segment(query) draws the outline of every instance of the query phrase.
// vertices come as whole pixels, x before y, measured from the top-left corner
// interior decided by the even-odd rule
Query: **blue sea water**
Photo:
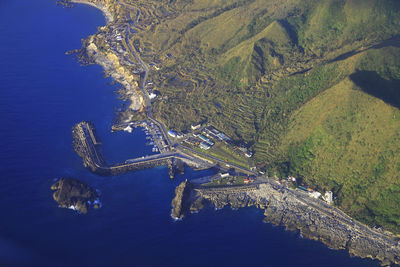
[[[111,134],[110,129],[115,112],[123,103],[118,101],[115,92],[119,85],[110,85],[111,79],[105,79],[100,66],[80,67],[74,56],[65,55],[66,51],[80,47],[81,39],[96,32],[98,26],[104,25],[105,20],[101,12],[89,6],[79,5],[71,9],[56,6],[55,0],[0,0],[0,211],[0,266],[321,266],[378,266],[377,262],[349,257],[345,251],[334,251],[317,242],[300,238],[298,233],[286,231],[282,228],[262,223],[263,216],[261,211],[251,208],[234,211],[228,208],[216,211],[211,207],[177,222],[170,218],[170,203],[174,195],[174,188],[185,178],[191,179],[205,175],[210,171],[197,172],[187,169],[186,174],[170,180],[167,169],[163,167],[139,171],[112,177],[99,177],[85,169],[72,147],[71,127],[81,120],[92,120],[104,145],[103,150],[107,160],[116,162],[151,153],[151,147],[145,146],[145,135],[140,129],[132,133]],[[52,198],[50,187],[56,177],[74,176],[101,190],[103,207],[83,215],[67,209],[60,209]]]

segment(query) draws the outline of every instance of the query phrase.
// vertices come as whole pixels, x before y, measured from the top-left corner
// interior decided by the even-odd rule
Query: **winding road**
[[[148,76],[149,68],[145,62],[141,58],[139,54],[136,50],[132,45],[130,41],[130,27],[135,27],[139,20],[141,13],[139,9],[135,7],[117,0],[118,4],[128,9],[136,11],[137,13],[135,20],[125,26],[125,41],[130,52],[130,53],[142,67],[143,71],[141,78],[140,88],[142,92],[143,96],[145,100],[145,106],[147,118],[155,124],[161,129],[164,139],[172,150],[176,150],[182,153],[188,154],[194,154],[204,158],[209,158],[220,164],[222,164],[221,168],[228,168],[232,167],[246,174],[251,175],[257,175],[257,173],[248,170],[235,164],[230,163],[213,156],[185,147],[181,146],[170,139],[164,124],[159,121],[152,116],[151,101],[149,94],[145,91],[145,86]]]
[[[148,77],[149,69],[146,63],[142,60],[140,56],[132,45],[130,41],[130,33],[129,26],[126,26],[125,31],[125,41],[131,54],[137,61],[142,66],[143,72],[141,79],[140,89],[141,89],[143,96],[145,100],[145,104],[146,114],[149,120],[156,124],[162,131],[164,138],[167,142],[171,148],[174,144],[174,143],[169,137],[166,129],[163,123],[155,119],[152,115],[151,104],[151,100],[148,94],[145,89],[145,85]],[[135,27],[139,20],[141,13],[139,9],[135,7],[117,0],[118,4],[127,8],[131,10],[135,10],[137,13],[135,20],[130,23],[130,27]]]

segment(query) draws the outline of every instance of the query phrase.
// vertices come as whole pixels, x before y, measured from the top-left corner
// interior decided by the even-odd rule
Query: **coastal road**
[[[199,167],[206,166],[209,164],[196,158],[190,155],[187,155],[183,153],[179,152],[168,152],[166,153],[153,155],[139,158],[130,159],[121,164],[114,165],[109,167],[111,169],[110,170],[122,168],[127,167],[131,167],[137,165],[141,166],[140,165],[144,163],[149,163],[167,159],[179,159],[185,162],[189,162],[194,165]]]
[[[151,100],[148,93],[145,89],[146,82],[148,77],[149,68],[145,62],[141,58],[134,47],[132,47],[129,36],[130,34],[129,27],[126,27],[125,32],[125,41],[131,54],[139,63],[142,66],[143,72],[141,79],[140,89],[141,89],[145,102],[145,106],[146,112],[147,117],[161,129],[164,138],[169,146],[173,146],[174,142],[169,138],[167,131],[163,123],[155,119],[152,115],[151,104]],[[137,14],[135,20],[131,23],[131,27],[134,27],[138,22],[141,13],[139,9],[135,7],[122,2],[118,0],[117,1],[120,5],[132,10],[136,10]]]
[[[142,92],[143,96],[145,100],[145,104],[146,114],[148,118],[160,128],[164,138],[169,146],[177,149],[186,150],[190,152],[201,156],[206,158],[210,158],[215,161],[221,164],[225,167],[230,166],[247,174],[253,175],[257,175],[256,173],[239,166],[222,160],[213,156],[208,155],[194,150],[186,147],[183,147],[177,144],[170,139],[164,124],[159,121],[152,116],[151,100],[148,94],[145,89],[145,85],[148,77],[149,69],[147,65],[141,58],[134,47],[132,47],[129,36],[130,33],[128,25],[125,30],[125,41],[129,49],[131,54],[140,64],[144,70],[141,81],[140,88]],[[119,4],[129,9],[137,11],[137,15],[135,20],[131,24],[132,28],[137,23],[141,14],[139,9],[133,6],[123,3],[119,0],[116,0]]]
[[[145,92],[145,84],[147,80],[148,76],[149,69],[147,65],[141,58],[134,47],[132,47],[130,40],[130,34],[129,27],[125,27],[125,40],[128,47],[131,53],[134,57],[139,63],[142,67],[144,71],[143,72],[143,76],[141,80],[142,80],[140,87],[144,96],[145,100],[145,106],[147,110],[151,107],[151,102],[149,96],[147,92]],[[122,2],[119,0],[117,0],[118,4],[127,8],[131,10],[135,10],[137,12],[135,20],[130,23],[130,26],[133,27],[137,24],[141,15],[141,13],[139,9],[135,7]]]
[[[318,200],[311,197],[306,193],[288,188],[279,184],[273,180],[269,179],[266,181],[274,187],[278,187],[282,190],[286,190],[295,196],[298,200],[302,202],[306,205],[314,208],[322,212],[327,216],[331,216],[335,217],[340,220],[343,224],[350,225],[354,231],[367,233],[377,238],[386,238],[387,236],[385,233],[378,230],[373,229],[353,219],[341,210],[324,202],[325,201]]]
[[[124,164],[118,164],[118,167],[126,165],[130,165],[138,163],[146,162],[150,162],[154,160],[157,160],[171,158],[177,158],[189,160],[192,160],[192,157],[189,157],[183,154],[176,152],[167,152],[169,153],[158,154],[142,157],[131,159],[126,160]]]
[[[244,173],[250,175],[257,175],[257,173],[244,168],[232,163],[228,162],[225,161],[213,156],[206,154],[184,146],[177,144],[175,148],[179,151],[185,150],[198,155],[205,158],[209,158],[213,160],[218,163],[222,164],[222,166],[221,167],[230,169],[229,168],[231,167]]]

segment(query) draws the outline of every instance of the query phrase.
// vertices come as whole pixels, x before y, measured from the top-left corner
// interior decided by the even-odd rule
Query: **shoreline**
[[[111,13],[106,7],[102,5],[96,4],[95,3],[83,0],[72,0],[69,2],[76,4],[83,4],[91,6],[96,8],[100,10],[103,14],[106,19],[106,24],[110,23],[110,22],[114,21],[114,18]]]
[[[304,203],[301,198],[285,207],[281,205],[271,205],[271,200],[267,198],[265,194],[261,194],[259,190],[249,194],[246,193],[237,195],[240,198],[244,196],[249,197],[245,202],[233,201],[239,207],[256,205],[265,210],[265,215],[269,217],[271,223],[279,225],[284,225],[291,230],[299,229],[306,238],[318,240],[329,247],[336,249],[347,249],[351,255],[362,257],[381,260],[385,265],[387,263],[386,258],[376,251],[365,251],[365,246],[363,243],[361,248],[359,239],[367,239],[362,241],[368,243],[368,249],[370,239],[362,235],[357,235],[360,230],[359,226],[356,227],[355,235],[348,239],[343,237],[348,231],[353,230],[353,221],[350,217],[349,224],[337,229],[337,234],[341,237],[336,240],[325,234],[326,227],[322,227],[324,223],[331,223],[330,227],[334,228],[334,224],[337,228],[343,218],[347,221],[344,214],[337,213],[341,216],[340,221],[324,219],[331,214],[325,211],[321,213],[319,209],[315,209],[311,215],[318,215],[319,225],[308,223],[308,218],[301,217],[301,213],[295,211],[301,210],[304,214],[307,210],[302,208]],[[131,92],[136,93],[134,89],[139,84],[133,85],[126,79],[126,74],[125,70],[118,72],[122,67],[119,61],[112,60],[109,54],[101,51],[96,45],[93,38],[89,38],[87,43],[83,48],[96,64],[100,65],[115,81],[119,83]],[[199,197],[212,203],[217,207],[225,206],[232,203],[227,203],[221,199],[226,199],[226,196],[231,194],[223,192],[209,192],[205,191],[197,191]],[[109,10],[103,5],[96,4],[85,0],[71,0],[71,3],[82,4],[86,4],[101,10],[106,18],[106,24],[115,20]],[[143,101],[138,95],[133,95],[131,101],[139,98],[138,103],[135,102],[132,106],[139,107]],[[197,212],[202,208],[194,206],[192,212]],[[392,249],[398,249],[399,243],[393,243]],[[291,212],[290,205],[292,204],[295,209]],[[110,53],[115,55],[115,51],[111,49]],[[269,188],[262,187],[263,190],[269,190]],[[284,199],[280,199],[284,202],[289,203]],[[236,197],[236,191],[233,195]],[[397,257],[395,262],[398,263]],[[275,214],[278,210],[279,214]],[[374,233],[379,235],[382,233]],[[277,196],[274,200],[278,199]]]
[[[328,247],[335,250],[345,250],[352,256],[374,260],[378,260],[382,266],[389,266],[393,264],[400,264],[400,238],[390,232],[369,227],[352,218],[336,207],[325,203],[320,200],[314,199],[303,193],[285,187],[267,178],[266,183],[251,185],[220,187],[205,187],[187,182],[183,182],[175,189],[175,197],[171,203],[173,208],[170,216],[181,219],[188,213],[196,213],[210,204],[218,209],[228,206],[235,209],[254,206],[264,211],[264,222],[283,227],[290,231],[298,231],[305,238],[321,242]]]
[[[102,67],[106,76],[110,77],[124,88],[118,91],[120,100],[131,102],[127,106],[126,110],[119,112],[118,121],[126,122],[131,120],[134,112],[142,110],[143,97],[137,89],[138,85],[138,81],[130,71],[126,67],[124,60],[121,61],[121,55],[113,49],[108,49],[106,52],[102,51],[98,48],[96,39],[100,36],[100,38],[105,38],[98,32],[83,40],[82,48],[80,50],[82,54],[77,56],[80,60],[89,64],[96,64]],[[102,11],[103,14],[106,19],[106,24],[98,27],[105,29],[110,26],[111,22],[114,22],[114,18],[112,14],[105,5],[99,4],[85,0],[70,0],[71,3],[76,4],[83,4],[91,6]]]

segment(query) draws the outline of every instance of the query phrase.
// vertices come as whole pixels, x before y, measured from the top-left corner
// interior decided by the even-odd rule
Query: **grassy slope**
[[[292,26],[297,35],[299,45],[313,53],[326,56],[327,52],[338,50],[338,48],[347,49],[351,49],[356,42],[365,42],[365,40],[373,40],[386,39],[390,37],[394,34],[398,34],[398,29],[400,25],[399,16],[400,5],[398,1],[392,0],[378,1],[380,0],[332,0],[328,1],[318,1],[307,10],[302,15],[293,17],[287,19]]]
[[[291,15],[294,21],[305,13],[306,21],[296,28],[302,28],[306,37],[315,32],[315,38],[322,38],[324,44],[333,44],[339,39],[347,40],[345,45],[332,52],[331,58],[370,43],[369,36],[380,38],[391,36],[394,30],[400,28],[392,25],[395,20],[379,13],[371,17],[380,22],[379,28],[374,26],[364,39],[355,38],[353,32],[361,29],[368,28],[372,19],[369,19],[370,13],[362,11],[358,17],[348,11],[353,9],[347,5],[356,3],[350,0],[335,13],[341,13],[346,23],[340,34],[333,34],[331,29],[326,29],[332,18],[321,19],[318,12],[329,13],[334,1],[318,1],[311,1],[310,15],[301,10],[307,10],[300,1],[286,0],[279,3],[275,1],[257,0],[244,5],[239,1],[214,1],[207,7],[196,1],[183,7],[182,11],[175,17],[155,26],[152,31],[143,36],[161,50],[160,54],[172,53],[174,58],[164,62],[162,74],[173,76],[184,73],[185,77],[179,79],[192,81],[195,86],[185,87],[178,87],[166,79],[156,78],[163,81],[157,84],[169,98],[168,102],[162,103],[159,107],[157,115],[173,128],[182,129],[188,126],[192,122],[206,118],[212,120],[229,133],[250,143],[259,139],[256,135],[264,135],[259,126],[271,111],[265,107],[265,102],[270,102],[266,97],[270,95],[271,86],[262,87],[254,84],[258,79],[263,79],[263,74],[269,75],[271,71],[292,69],[301,71],[302,66],[293,66],[298,59],[307,61],[312,53],[308,51],[302,58],[296,45],[296,39],[301,39],[302,31],[284,30],[277,21],[282,20]],[[184,120],[171,120],[171,115],[163,115],[183,113],[187,114]],[[366,5],[369,9],[375,6],[376,0],[372,4]],[[361,21],[365,21],[367,26],[356,24]],[[215,107],[215,103],[221,104],[222,108]],[[202,80],[208,80],[207,85],[202,84]],[[288,41],[288,34],[293,38]],[[331,33],[323,35],[323,32]],[[305,44],[299,42],[300,46]]]
[[[381,48],[360,53],[338,61],[331,60],[348,52],[357,52],[382,41],[400,34],[400,2],[396,0],[279,0],[226,1],[218,0],[195,0],[191,1],[172,1],[168,6],[174,10],[174,15],[161,20],[139,36],[143,41],[149,42],[160,56],[162,69],[151,73],[151,77],[164,97],[169,97],[153,105],[155,115],[170,127],[179,130],[187,129],[191,123],[206,120],[236,139],[245,141],[255,153],[252,160],[260,167],[266,167],[284,175],[289,171],[304,178],[307,183],[321,189],[333,189],[337,194],[339,203],[345,210],[372,224],[384,225],[395,231],[400,232],[398,208],[399,203],[398,161],[396,145],[399,128],[397,108],[399,103],[391,100],[397,97],[396,90],[400,77],[398,48]],[[379,91],[391,86],[392,90],[385,95]],[[376,79],[369,81],[369,74]],[[166,53],[171,53],[172,57],[167,58]],[[367,87],[366,83],[377,85]]]
[[[358,218],[374,225],[381,225],[399,233],[400,225],[399,198],[400,180],[398,176],[400,168],[400,113],[397,107],[392,106],[364,91],[349,78],[346,78],[339,83],[320,94],[292,114],[287,132],[282,142],[282,150],[287,153],[290,164],[290,172],[302,178],[304,182],[314,187],[324,190],[333,190],[338,198],[337,202],[342,208]],[[383,82],[386,86],[386,78],[392,78],[392,86],[399,90],[400,65],[396,62],[400,55],[400,49],[389,48],[365,52],[343,62],[350,73],[354,70],[358,72],[368,69],[366,80],[374,73],[383,79],[369,80],[370,85],[380,92],[388,89],[381,86]]]

